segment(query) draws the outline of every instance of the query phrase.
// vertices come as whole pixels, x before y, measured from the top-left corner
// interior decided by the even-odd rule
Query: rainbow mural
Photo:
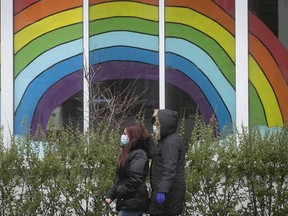
[[[83,47],[82,0],[14,0],[14,41],[15,63],[14,67],[15,79],[15,134],[21,134],[24,121],[35,133],[38,123],[45,129],[51,114],[54,109],[74,94],[82,90]],[[221,128],[235,122],[236,115],[235,100],[235,36],[234,1],[208,0],[166,0],[165,14],[166,18],[166,81],[185,91],[197,104],[207,122],[214,113]],[[159,55],[158,44],[158,1],[152,0],[118,1],[90,0],[90,59],[91,67],[97,68],[100,64],[104,72],[93,81],[113,79],[128,79],[132,78],[158,80]],[[249,17],[249,111],[250,123],[257,122],[261,125],[269,127],[282,126],[288,113],[288,52],[264,24],[250,12]]]

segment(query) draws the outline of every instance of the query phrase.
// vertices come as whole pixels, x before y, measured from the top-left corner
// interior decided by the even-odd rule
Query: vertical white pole
[[[159,0],[159,108],[161,109],[165,109],[165,0]]]
[[[238,132],[242,133],[242,127],[248,127],[249,123],[249,109],[248,86],[248,5],[247,0],[235,0],[236,14],[236,73],[236,125]]]
[[[83,128],[84,132],[88,130],[89,128],[89,77],[89,63],[90,65],[89,59],[90,55],[89,54],[89,0],[83,0]]]
[[[11,138],[13,137],[14,127],[14,121],[13,123],[14,115],[14,102],[13,104],[14,96],[14,84],[13,61],[13,0],[1,0],[1,125],[3,128],[3,138],[4,146],[8,148],[10,146]]]

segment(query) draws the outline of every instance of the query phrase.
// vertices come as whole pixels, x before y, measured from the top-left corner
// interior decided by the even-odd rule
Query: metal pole
[[[90,62],[89,60],[90,56],[89,49],[89,0],[83,0],[83,128],[84,132],[88,130],[89,128],[89,99],[90,95],[89,88],[90,83],[89,82],[90,79],[89,74],[89,66]]]
[[[249,94],[248,79],[249,81],[248,72],[248,5],[247,0],[235,0],[236,17],[236,35],[236,93],[236,123],[237,131],[241,133],[242,131],[242,127],[248,127],[249,123]]]
[[[14,78],[13,67],[14,63],[13,46],[13,0],[1,0],[1,122],[3,137],[4,147],[10,147],[11,138],[13,137],[14,129]]]
[[[165,109],[165,0],[159,0],[159,108],[161,109]]]

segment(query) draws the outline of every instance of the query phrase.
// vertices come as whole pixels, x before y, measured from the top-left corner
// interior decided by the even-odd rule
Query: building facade
[[[233,124],[248,126],[256,123],[264,127],[282,127],[287,119],[288,113],[288,34],[286,26],[288,19],[288,6],[285,0],[272,1],[260,0],[247,1],[217,0],[145,0],[123,1],[95,0],[15,0],[11,1],[1,0],[1,124],[4,130],[4,136],[25,134],[30,129],[34,134],[39,125],[46,129],[52,114],[61,122],[64,118],[84,119],[81,126],[85,129],[89,111],[87,100],[89,85],[104,81],[107,86],[116,81],[121,81],[120,89],[133,80],[137,80],[140,86],[140,92],[145,89],[147,98],[146,110],[151,113],[153,108],[168,108],[178,110],[181,116],[185,116],[188,127],[193,125],[193,117],[198,110],[207,123],[214,114],[220,129]],[[85,74],[100,71],[88,84],[85,80]],[[73,99],[76,95],[82,97],[83,104],[77,104]],[[83,112],[75,112],[76,107],[83,107]]]

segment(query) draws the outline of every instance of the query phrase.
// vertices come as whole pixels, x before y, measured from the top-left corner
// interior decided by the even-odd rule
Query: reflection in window
[[[97,125],[99,120],[102,121],[107,121],[112,112],[116,112],[112,106],[119,106],[117,113],[113,114],[114,121],[120,123],[135,117],[141,109],[143,111],[145,124],[152,131],[152,127],[151,118],[153,113],[153,109],[159,108],[159,85],[158,81],[146,80],[108,80],[94,85],[90,106],[90,121],[93,126]],[[193,100],[189,95],[178,88],[166,82],[166,99],[167,97],[166,107],[178,111],[180,118],[185,117],[185,135],[189,139],[194,122],[194,118],[197,111],[197,106]],[[82,91],[72,97],[54,110],[50,119],[50,127],[51,125],[51,120],[57,126],[57,130],[67,126],[82,129],[83,123],[83,106],[81,98]],[[128,113],[119,112],[119,109],[127,109]],[[127,95],[132,100],[127,103]]]
[[[249,10],[252,12],[267,25],[268,28],[274,33],[277,38],[278,36],[278,0],[249,0],[248,3]]]
[[[198,112],[199,116],[201,116],[201,114],[199,110],[197,110],[197,105],[194,101],[188,94],[172,84],[166,83],[166,108],[178,111],[180,119],[181,118],[185,117],[185,137],[188,139],[191,135],[191,134],[193,127],[196,113]]]
[[[287,26],[288,16],[288,1],[286,0],[249,0],[248,3],[248,9],[258,17],[273,33],[286,48],[288,51],[288,30]]]
[[[95,84],[91,90],[90,94],[89,111],[91,127],[95,127],[98,124],[104,122],[106,126],[119,124],[119,127],[124,121],[132,120],[142,111],[145,117],[145,123],[150,124],[153,111],[154,108],[158,108],[159,95],[158,91],[159,87],[158,81],[144,80],[110,80],[106,81],[102,81]],[[54,121],[58,125],[63,125],[63,127],[69,126],[82,130],[83,124],[83,112],[82,91],[81,91],[63,103],[61,106],[54,110],[50,121]],[[62,111],[58,114],[56,119],[57,109]]]

